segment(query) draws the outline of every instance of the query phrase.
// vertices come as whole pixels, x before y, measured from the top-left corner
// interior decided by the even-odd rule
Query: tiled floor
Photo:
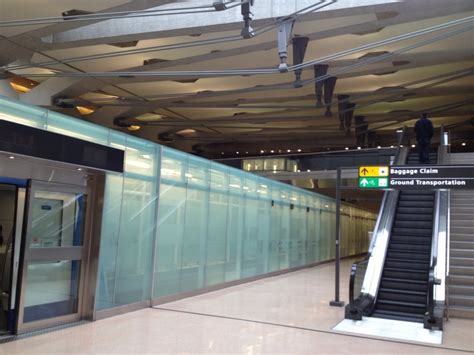
[[[343,334],[332,331],[332,327],[343,319],[343,309],[328,306],[334,295],[333,278],[334,268],[332,264],[322,266],[238,286],[176,302],[80,326],[0,345],[0,354],[19,354],[23,353],[46,354],[68,354],[83,353],[92,354],[169,353],[272,354],[333,354],[337,353],[360,354],[410,354],[453,354],[472,353],[474,349],[474,321],[454,319],[446,324],[443,344],[439,347]],[[345,261],[342,270],[342,299],[347,300],[347,277],[351,262]]]

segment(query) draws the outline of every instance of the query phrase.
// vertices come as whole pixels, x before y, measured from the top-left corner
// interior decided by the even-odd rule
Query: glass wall
[[[107,173],[104,200],[96,304],[97,311],[194,290],[267,273],[334,259],[335,203],[333,199],[203,159],[118,132],[40,108],[26,105],[0,97],[0,119],[7,120],[125,150],[124,174]],[[341,255],[347,256],[365,252],[368,246],[368,232],[373,229],[376,215],[343,203],[341,221],[342,229]]]

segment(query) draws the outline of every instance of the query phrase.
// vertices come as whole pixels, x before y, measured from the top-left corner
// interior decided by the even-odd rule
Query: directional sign
[[[359,177],[359,188],[365,189],[382,188],[388,188],[388,178],[386,177]]]
[[[474,165],[468,165],[458,166],[454,165],[446,166],[413,166],[408,165],[404,166],[391,166],[390,169],[389,187],[399,189],[474,189]]]
[[[362,166],[360,167],[359,168],[359,177],[385,177],[389,175],[389,171],[388,166]]]

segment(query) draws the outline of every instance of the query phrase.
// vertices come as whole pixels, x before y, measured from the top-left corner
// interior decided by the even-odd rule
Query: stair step
[[[457,233],[453,232],[453,228],[451,228],[450,239],[452,241],[460,241],[473,242],[474,240],[474,236],[473,234],[463,233]]]
[[[470,276],[474,277],[474,269],[473,267],[465,266],[458,266],[450,265],[450,275]]]
[[[430,259],[430,253],[428,252],[422,252],[414,250],[415,251],[405,250],[394,249],[391,245],[387,252],[387,258],[394,259],[416,262],[428,262]]]
[[[397,227],[393,227],[392,229],[392,233],[395,234],[401,234],[415,236],[432,237],[432,229],[430,228],[409,228]]]
[[[451,212],[451,216],[453,216],[455,214],[463,214],[474,215],[474,207],[472,206],[455,206],[451,201],[450,206]]]
[[[425,215],[433,215],[433,208],[431,207],[425,207],[421,208],[417,207],[402,207],[398,206],[397,211],[397,212],[401,214],[406,214]]]
[[[473,258],[469,258],[457,257],[451,255],[450,260],[450,265],[453,266],[460,266],[473,267],[474,269],[474,260]]]
[[[407,234],[403,235],[393,233],[393,234],[390,238],[392,242],[408,244],[421,245],[426,245],[431,246],[431,236],[429,237],[418,236],[414,236]]]
[[[427,294],[426,290],[422,291],[407,290],[398,288],[380,288],[379,292],[378,299],[390,299],[382,295],[397,295],[401,297],[405,297],[405,299],[400,299],[400,301],[412,303],[425,303]],[[419,298],[420,298],[420,300],[414,301],[409,300],[410,297]],[[392,299],[395,300],[397,299]]]
[[[469,307],[457,306],[450,306],[449,309],[449,316],[455,318],[474,319],[474,308]]]
[[[453,285],[470,286],[474,286],[474,276],[462,275],[450,275],[449,278],[449,285]]]
[[[398,242],[391,240],[389,247],[389,251],[398,252],[405,252],[409,254],[414,253],[419,254],[430,253],[431,247],[431,245],[420,245],[404,243]]]
[[[451,284],[450,282],[449,288],[449,292],[450,296],[469,296],[474,297],[474,285],[463,285]]]
[[[411,220],[407,221],[402,221],[395,219],[394,226],[396,228],[408,228],[417,229],[415,230],[423,229],[432,233],[432,228],[433,222],[431,221],[415,221]]]
[[[424,208],[433,208],[433,202],[431,201],[399,201],[398,203],[398,207],[405,207]]]
[[[474,249],[460,248],[461,249],[451,248],[450,251],[450,256],[451,258],[455,257],[460,258],[472,258],[474,263]],[[472,243],[472,246],[474,246],[474,243]]]
[[[377,310],[373,312],[372,317],[387,319],[400,320],[411,322],[424,322],[424,315],[414,314],[401,312],[389,311],[379,310]]]
[[[429,222],[432,224],[433,219],[433,215],[431,213],[429,214],[424,214],[404,213],[397,213],[395,217],[396,222],[397,221],[414,221],[418,222],[423,221]]]
[[[469,228],[472,232],[474,228],[474,220],[472,219],[472,215],[470,216],[471,220],[463,219],[451,218],[451,226],[454,227],[464,227]]]
[[[387,258],[385,261],[385,266],[391,268],[395,268],[404,269],[412,271],[414,270],[427,271],[429,268],[429,262],[424,260],[423,261],[406,259],[397,259]]]
[[[383,274],[382,276],[385,278],[394,278],[408,280],[415,280],[426,281],[428,278],[428,273],[427,271],[415,270],[410,270],[402,269],[398,268],[384,267]]]
[[[384,277],[381,281],[380,288],[389,288],[402,289],[411,291],[426,292],[427,286],[427,282],[425,281],[412,280],[408,280],[393,278],[388,278]]]
[[[451,240],[450,242],[450,246],[451,250],[456,249],[474,249],[474,241],[461,241]]]
[[[393,311],[406,313],[413,314],[419,314],[424,315],[426,310],[426,304],[422,303],[414,303],[398,301],[382,300],[378,300],[376,306],[376,310]]]
[[[459,226],[455,225],[451,225],[450,231],[452,236],[453,235],[461,234],[464,235],[470,235],[472,236],[473,229],[470,227]]]
[[[474,308],[474,298],[473,296],[461,295],[451,295],[450,293],[449,300],[450,305],[457,306],[462,306],[467,307]]]
[[[421,190],[404,190],[406,191],[401,191],[401,195],[429,195],[433,196],[433,191]]]
[[[399,201],[428,201],[432,203],[433,203],[434,199],[434,195],[433,193],[429,195],[413,194],[401,194],[399,198]]]

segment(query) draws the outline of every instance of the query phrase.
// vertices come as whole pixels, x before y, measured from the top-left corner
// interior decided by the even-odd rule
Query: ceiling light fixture
[[[14,160],[16,158],[13,156],[9,156],[9,159]]]
[[[463,141],[461,145],[463,146],[466,146],[466,143],[464,142]]]
[[[131,125],[126,128],[130,131],[137,131],[141,129],[141,126],[139,125]]]
[[[349,147],[345,147],[345,150],[349,150]]]
[[[76,106],[76,108],[82,116],[83,115],[87,115],[92,114],[95,110],[91,108],[82,106]]]

